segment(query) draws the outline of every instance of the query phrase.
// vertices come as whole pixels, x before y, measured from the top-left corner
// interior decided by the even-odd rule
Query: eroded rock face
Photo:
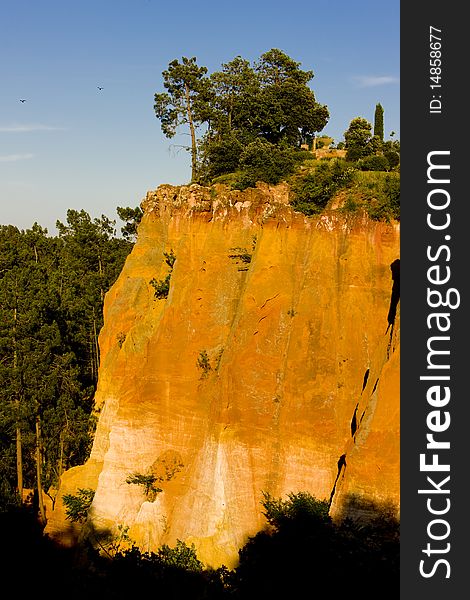
[[[129,527],[129,535],[146,551],[165,543],[173,546],[178,539],[195,544],[199,558],[208,565],[235,565],[240,547],[265,524],[260,503],[263,491],[282,498],[291,492],[306,491],[331,502],[332,515],[339,514],[357,497],[399,507],[399,225],[380,223],[332,212],[312,219],[290,210],[287,186],[263,187],[232,193],[221,187],[211,190],[197,186],[176,187],[165,185],[148,194],[142,205],[145,215],[139,227],[138,239],[118,279],[105,299],[105,324],[100,336],[101,360],[96,403],[100,416],[90,460],[63,475],[59,496],[87,486],[96,490],[91,512],[94,526],[115,529],[120,524]],[[48,532],[58,537],[66,529],[61,499],[49,516]],[[162,492],[146,494],[143,486],[125,482],[134,473],[155,476]],[[151,280],[162,281],[171,274],[168,298],[156,299]],[[163,254],[172,251],[176,259],[171,269]]]

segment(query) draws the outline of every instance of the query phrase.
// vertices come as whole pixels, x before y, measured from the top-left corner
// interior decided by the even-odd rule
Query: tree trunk
[[[93,307],[93,337],[95,353],[95,366],[96,382],[98,378],[99,362],[99,349],[98,336],[96,324],[95,311]]]
[[[16,431],[16,457],[17,479],[17,485],[20,504],[24,503],[23,502],[23,474],[22,451],[22,445],[21,430],[19,426],[17,426]],[[17,407],[17,412],[19,412],[19,402],[17,399],[16,403]]]
[[[59,452],[59,456],[57,466],[57,479],[60,483],[60,479],[64,469],[64,436],[63,429],[60,434]]]
[[[41,523],[44,525],[46,524],[46,516],[43,497],[42,478],[41,474],[42,468],[41,436],[40,418],[38,414],[36,417],[36,474],[37,486],[39,509]]]
[[[99,267],[100,283],[100,296],[102,303],[104,300],[104,291],[102,285],[101,286],[104,270],[102,264],[101,255],[98,251],[98,263]]]
[[[228,128],[230,132],[232,128],[232,122],[233,104],[233,97],[231,97],[230,100],[229,104],[228,119]]]
[[[20,504],[23,504],[23,472],[22,449],[22,438],[20,424],[20,401],[18,393],[18,390],[15,390],[16,400],[15,398],[16,421],[17,421],[16,428],[16,458],[17,480],[17,487]],[[17,341],[16,337],[17,325],[17,309],[15,306],[14,311],[13,334],[13,368],[15,384],[16,384],[18,363],[17,350]]]
[[[188,121],[190,129],[191,139],[191,148],[192,168],[192,172],[191,181],[194,182],[196,178],[197,174],[197,147],[195,129],[191,111],[190,94],[189,88],[186,84],[185,88],[185,92],[187,109]]]
[[[94,351],[94,343],[92,337],[93,336],[90,336],[89,341],[89,347],[90,367],[90,371],[92,380],[95,381],[95,372]]]

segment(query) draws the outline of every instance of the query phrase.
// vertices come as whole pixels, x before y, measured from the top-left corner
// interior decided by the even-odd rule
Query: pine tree
[[[177,59],[170,62],[168,69],[162,72],[166,92],[154,95],[155,101],[154,108],[156,116],[161,122],[162,131],[166,137],[171,138],[176,134],[177,127],[182,124],[188,125],[191,139],[191,144],[190,148],[192,169],[191,180],[195,181],[197,177],[197,143],[196,128],[209,119],[209,107],[207,102],[210,91],[209,81],[206,76],[207,68],[197,66],[196,57],[188,58],[183,56],[181,64]]]

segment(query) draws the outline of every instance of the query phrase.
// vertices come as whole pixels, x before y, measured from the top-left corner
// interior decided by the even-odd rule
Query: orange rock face
[[[129,535],[144,550],[154,550],[163,543],[173,546],[178,539],[195,544],[199,558],[208,565],[235,565],[240,547],[265,524],[261,502],[263,491],[281,498],[292,492],[307,491],[331,502],[331,514],[340,514],[357,497],[399,507],[399,226],[332,212],[311,219],[293,211],[288,204],[288,188],[263,186],[239,192],[193,186],[185,187],[161,186],[141,203],[145,213],[138,232],[138,239],[118,279],[105,299],[105,324],[100,336],[101,360],[96,406],[101,413],[89,462],[64,474],[59,495],[88,487],[96,490],[91,512],[94,526],[115,530],[119,524],[129,527]],[[48,533],[59,537],[66,528],[61,501],[49,515]],[[131,474],[151,475],[161,492],[145,494],[144,486],[125,482]],[[151,281],[162,282],[170,274],[168,298],[157,299]],[[176,258],[172,267],[163,254],[172,252]]]

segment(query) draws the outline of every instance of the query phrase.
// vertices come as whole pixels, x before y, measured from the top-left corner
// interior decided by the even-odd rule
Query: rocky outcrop
[[[60,496],[86,487],[96,490],[90,516],[95,527],[116,530],[119,524],[129,528],[129,536],[147,551],[180,540],[195,544],[199,558],[209,565],[235,565],[240,547],[265,524],[260,501],[264,491],[277,497],[303,490],[330,501],[333,516],[351,509],[358,498],[399,507],[399,226],[331,211],[310,219],[290,209],[288,186],[263,186],[238,192],[219,187],[163,186],[148,194],[142,205],[145,212],[135,245],[119,277],[105,299],[105,324],[100,336],[101,362],[95,404],[100,417],[89,462],[64,474],[55,510],[48,513],[50,535],[63,538],[66,528]],[[126,481],[132,473],[152,477],[157,493]],[[156,298],[156,289],[169,280],[168,297]]]

